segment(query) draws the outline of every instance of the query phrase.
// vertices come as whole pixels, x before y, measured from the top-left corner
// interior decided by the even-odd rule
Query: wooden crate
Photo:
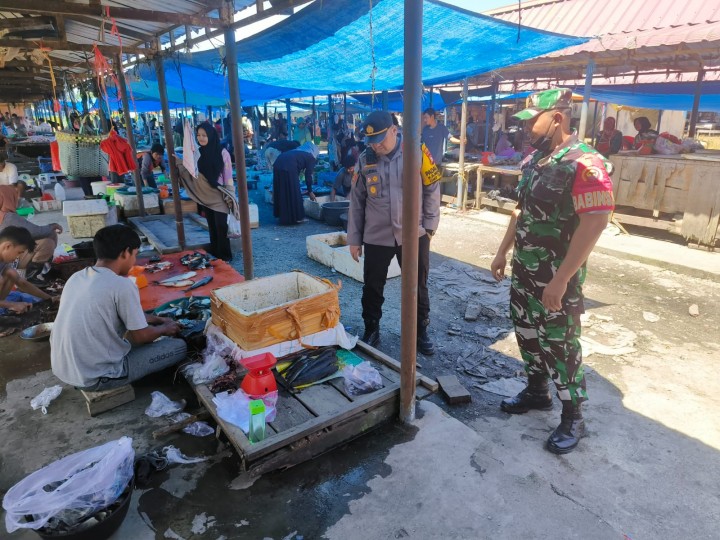
[[[213,323],[222,329],[225,334],[243,349],[251,351],[335,327],[341,318],[337,291],[339,287],[326,280],[320,279],[300,271],[294,271],[220,288],[211,293]]]
[[[399,409],[400,381],[400,363],[392,358],[362,342],[358,342],[357,346],[352,352],[371,363],[380,373],[385,387],[367,394],[354,397],[345,392],[343,378],[338,378],[307,388],[296,394],[290,394],[280,384],[276,419],[267,425],[266,438],[258,443],[252,444],[240,428],[220,418],[208,385],[202,384],[193,387],[200,402],[218,424],[237,452],[241,462],[241,470],[251,476],[257,476],[274,470],[288,468],[318,456],[331,449],[346,443],[366,433],[397,416]],[[416,399],[423,399],[438,390],[438,383],[416,372]]]

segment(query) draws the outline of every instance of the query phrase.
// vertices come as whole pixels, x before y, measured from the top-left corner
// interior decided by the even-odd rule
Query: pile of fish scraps
[[[212,267],[211,262],[218,259],[217,258],[208,254],[197,252],[183,256],[180,260],[181,264],[188,267],[189,270],[193,270],[204,269]]]
[[[331,379],[340,374],[340,368],[336,349],[331,347],[323,350],[304,353],[278,363],[276,369],[287,389],[293,393],[318,383]]]
[[[184,328],[179,335],[186,338],[199,333],[203,332],[207,322],[211,317],[211,301],[209,297],[200,296],[196,297],[192,296],[187,298],[182,298],[169,302],[167,305],[154,311],[154,315],[161,317],[167,317],[174,320]]]

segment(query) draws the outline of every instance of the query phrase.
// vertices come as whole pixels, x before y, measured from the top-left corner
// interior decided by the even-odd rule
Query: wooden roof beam
[[[93,44],[82,44],[65,41],[44,39],[35,41],[18,39],[6,39],[0,38],[0,47],[13,47],[23,49],[37,49],[41,47],[45,47],[53,50],[66,51],[93,52]],[[128,46],[97,45],[98,49],[107,56],[123,52],[130,54],[137,54],[152,55],[154,50],[150,49]]]
[[[154,36],[151,34],[146,34],[129,28],[121,23],[117,23],[118,30],[123,37],[134,39],[141,43],[151,40]],[[87,16],[74,15],[70,16],[65,16],[66,20],[71,20],[97,29],[101,23],[101,19],[97,19]]]
[[[45,0],[23,0],[19,2],[15,0],[0,0],[0,11],[62,15],[86,15],[100,17],[104,16],[105,6],[72,3],[56,0],[49,2]],[[188,24],[196,26],[217,28],[221,27],[221,19],[199,15],[185,14],[174,12],[167,12],[121,7],[110,6],[110,16],[116,19],[137,20],[148,22],[183,25]]]
[[[52,24],[54,20],[50,17],[42,16],[37,16],[35,17],[21,17],[0,19],[0,29],[10,29],[31,28],[37,26]]]

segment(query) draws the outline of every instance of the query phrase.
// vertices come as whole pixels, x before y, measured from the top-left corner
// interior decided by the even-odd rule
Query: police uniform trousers
[[[383,293],[387,278],[388,269],[393,257],[397,255],[398,262],[402,265],[402,246],[384,246],[369,244],[364,244],[364,282],[362,300],[362,317],[365,322],[379,322],[382,316],[382,306],[384,302],[384,297]],[[430,237],[426,234],[419,238],[418,277],[418,325],[429,320],[430,308],[429,295],[427,285],[427,281],[429,269],[429,257]]]
[[[511,314],[515,329],[516,337],[527,375],[549,375],[555,385],[559,399],[564,402],[581,403],[587,399],[586,386],[582,358],[582,352],[579,340],[581,333],[580,314],[569,314],[563,311],[557,312],[547,312],[540,300],[532,295],[521,285],[514,281],[511,290],[510,300]]]

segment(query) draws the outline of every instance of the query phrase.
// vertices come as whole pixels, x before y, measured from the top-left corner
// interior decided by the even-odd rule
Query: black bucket
[[[342,223],[340,218],[342,214],[348,213],[350,201],[337,201],[335,202],[326,202],[321,205],[323,217],[328,225],[333,226],[341,226]]]
[[[86,258],[95,258],[95,253],[93,243],[92,241],[84,241],[79,243],[71,246],[79,259]]]

